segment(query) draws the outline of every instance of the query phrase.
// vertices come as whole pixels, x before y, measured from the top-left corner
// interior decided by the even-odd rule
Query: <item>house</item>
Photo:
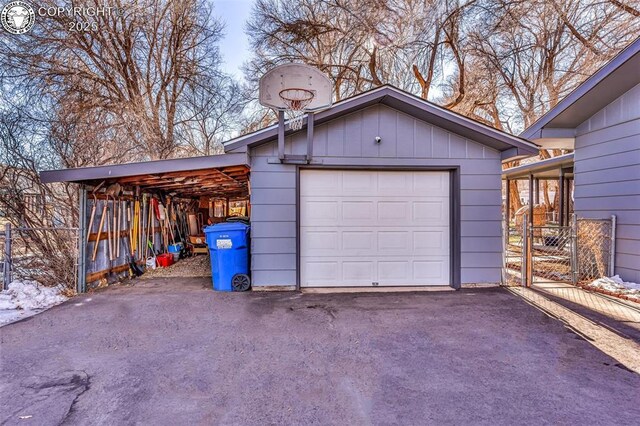
[[[570,149],[575,151],[561,158],[551,159],[506,171],[507,178],[514,179],[528,175],[535,177],[553,176],[573,179],[573,210],[578,217],[593,219],[603,219],[615,215],[617,219],[615,246],[615,272],[627,281],[640,282],[640,39],[637,39],[520,135],[546,148]]]
[[[0,164],[0,227],[3,228],[6,223],[12,223],[15,227],[24,224],[24,215],[41,216],[50,215],[53,209],[49,201],[45,199],[44,195],[35,188],[29,180],[29,170],[19,168],[2,164]]]
[[[330,108],[315,114],[313,124],[295,132],[286,127],[283,147],[278,145],[278,125],[226,142],[224,155],[80,169],[42,172],[43,181],[75,181],[89,189],[103,181],[153,191],[170,189],[175,197],[221,196],[220,191],[237,196],[250,195],[251,247],[251,276],[253,289],[296,289],[308,287],[447,286],[457,288],[470,283],[498,283],[502,277],[501,172],[503,162],[536,154],[539,148],[531,142],[489,127],[390,86],[383,86],[335,104]],[[243,178],[224,179],[230,169],[244,171]]]

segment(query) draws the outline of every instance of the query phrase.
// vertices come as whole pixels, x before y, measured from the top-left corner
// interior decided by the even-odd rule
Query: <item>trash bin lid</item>
[[[213,225],[207,226],[204,230],[205,233],[219,232],[224,231],[245,231],[250,226],[243,223],[237,222],[223,222],[225,223],[220,223]]]

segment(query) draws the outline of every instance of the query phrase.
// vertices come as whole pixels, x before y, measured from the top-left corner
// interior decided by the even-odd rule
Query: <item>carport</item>
[[[245,152],[220,155],[71,169],[44,171],[40,175],[44,183],[70,182],[79,184],[79,225],[80,231],[78,270],[78,292],[85,292],[89,284],[103,280],[112,281],[129,272],[131,263],[142,265],[152,251],[166,251],[169,244],[182,241],[186,244],[190,236],[201,233],[201,229],[209,221],[216,222],[223,221],[230,215],[249,216],[250,210],[249,162]]]

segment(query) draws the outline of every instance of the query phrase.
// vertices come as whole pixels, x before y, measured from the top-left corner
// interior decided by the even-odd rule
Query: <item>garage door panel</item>
[[[375,264],[373,260],[357,259],[359,260],[343,260],[342,263],[343,279],[346,281],[359,281],[371,283],[375,278]]]
[[[409,220],[410,201],[377,201],[377,216],[378,222],[375,224],[384,224],[388,223],[393,224],[405,222]]]
[[[336,231],[326,230],[328,231],[319,231],[311,229],[303,229],[301,233],[303,238],[302,239],[305,243],[305,249],[314,251],[318,255],[326,255],[330,256],[340,249],[339,242],[339,233]]]
[[[372,195],[379,196],[391,196],[395,197],[412,195],[414,192],[414,186],[413,177],[410,173],[402,172],[386,172],[383,174],[379,175],[377,192]]]
[[[413,252],[417,255],[437,255],[449,251],[449,233],[442,230],[427,230],[423,231],[413,231]]]
[[[410,248],[412,237],[412,232],[409,230],[401,230],[399,231],[378,231],[378,242],[377,249],[379,253],[387,254],[406,253]]]
[[[334,171],[334,174],[341,174],[341,187],[337,186],[334,187],[334,195],[337,188],[341,189],[340,193],[343,197],[360,196],[375,196],[378,180],[378,176],[367,171],[354,171],[350,172]]]
[[[427,201],[417,201],[412,203],[412,222],[415,224],[427,224],[431,226],[448,226],[449,221],[448,210],[448,200],[429,200]]]
[[[316,225],[335,225],[339,218],[339,203],[334,200],[301,200],[305,207],[306,208],[301,209],[301,218],[300,216],[301,223],[312,223]]]
[[[449,221],[449,174],[445,172],[393,172],[318,170],[301,170],[300,217],[300,239],[301,286],[313,287],[366,286],[423,285],[449,285],[449,256],[450,244]],[[316,181],[309,185],[308,180]]]
[[[340,251],[332,254],[334,255],[338,254],[347,256],[362,255],[363,252],[367,253],[370,249],[376,245],[376,235],[375,231],[369,230],[364,230],[362,231],[341,231],[341,236],[342,246]]]
[[[412,267],[413,267],[414,279],[424,281],[428,285],[448,284],[448,278],[449,264],[447,259],[435,259],[431,260],[420,260],[414,261]]]
[[[408,283],[414,281],[410,278],[411,270],[411,266],[409,261],[405,260],[383,260],[378,262],[378,284],[393,283]]]
[[[304,171],[306,178],[300,180],[300,194],[313,194],[313,196],[331,196],[335,195],[335,188],[340,188],[342,185],[342,173],[324,173],[324,171],[316,170],[306,170]]]
[[[413,187],[414,191],[413,194],[418,194],[436,196],[445,197],[449,196],[449,173],[415,173],[413,176]]]
[[[340,202],[341,208],[341,219],[334,223],[334,225],[366,225],[375,223],[376,211],[376,206],[374,200],[352,201],[343,201]]]
[[[339,261],[319,261],[307,259],[301,259],[301,273],[306,277],[310,278],[308,284],[332,282],[337,281],[341,274]]]

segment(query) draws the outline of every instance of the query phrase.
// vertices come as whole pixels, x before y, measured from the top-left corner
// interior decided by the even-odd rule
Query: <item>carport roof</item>
[[[570,172],[565,174],[565,176],[569,177],[573,174],[574,157],[573,153],[563,155],[559,156],[503,170],[502,175],[502,179],[524,179],[531,175],[537,178],[555,178],[560,176],[560,169],[568,170]]]
[[[226,167],[238,165],[249,165],[247,154],[241,153],[227,153],[229,154],[151,161],[91,167],[41,171],[40,176],[43,183],[64,182],[80,182],[91,180],[108,179],[141,175],[215,168]]]
[[[385,85],[336,103],[331,108],[315,114],[315,125],[320,124],[339,117],[376,104],[383,104],[490,147],[503,153],[503,160],[534,155],[538,153],[538,146],[527,140],[504,132],[434,104],[390,85]],[[275,140],[277,136],[277,125],[273,125],[266,128],[229,141],[224,144],[226,151],[240,150],[247,147],[252,147]],[[295,133],[288,126],[284,134]]]
[[[247,153],[231,153],[227,154],[122,164],[91,167],[44,171],[39,174],[43,183],[62,182],[70,182],[81,183],[95,186],[101,182],[109,183],[118,182],[126,186],[139,186],[143,189],[156,189],[176,192],[184,196],[196,196],[211,192],[216,192],[222,195],[235,196],[246,192],[249,166]]]

